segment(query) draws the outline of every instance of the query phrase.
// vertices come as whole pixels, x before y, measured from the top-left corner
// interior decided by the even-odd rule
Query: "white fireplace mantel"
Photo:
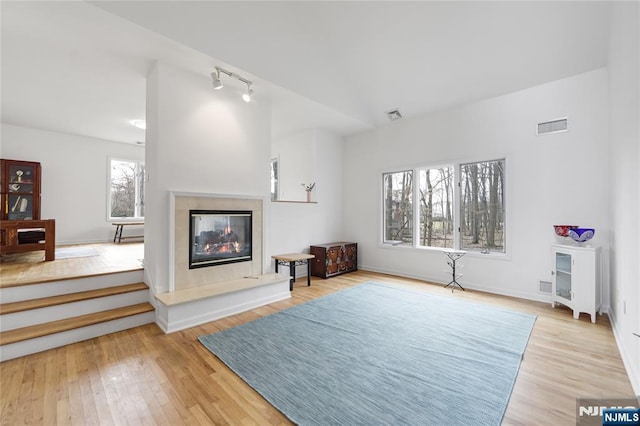
[[[265,197],[223,194],[214,194],[179,192],[170,192],[169,205],[169,291],[155,295],[158,325],[167,333],[183,329],[285,299],[290,297],[288,276],[274,273],[265,274],[265,265],[269,264],[265,249],[265,232],[266,214],[265,210],[269,200]],[[192,269],[188,269],[189,225],[189,210],[251,210],[253,219],[252,260],[250,261]]]

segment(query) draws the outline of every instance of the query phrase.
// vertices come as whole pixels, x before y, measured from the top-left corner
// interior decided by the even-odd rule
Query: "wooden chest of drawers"
[[[311,274],[318,277],[325,278],[357,270],[357,243],[347,242],[336,242],[332,243],[324,244],[310,246],[310,253],[316,257],[311,260]]]

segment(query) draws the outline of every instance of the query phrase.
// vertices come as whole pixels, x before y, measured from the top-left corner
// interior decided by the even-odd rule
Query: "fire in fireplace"
[[[252,260],[252,211],[191,210],[190,211],[190,222],[189,269],[219,265]]]

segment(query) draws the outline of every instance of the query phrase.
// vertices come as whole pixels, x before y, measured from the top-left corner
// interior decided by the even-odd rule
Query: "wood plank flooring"
[[[374,273],[359,271],[327,280],[313,279],[310,288],[303,279],[296,282],[291,299],[165,336],[155,323],[1,363],[0,370],[2,424],[13,425],[29,424],[126,425],[206,425],[217,424],[244,425],[272,425],[291,424],[288,420],[240,379],[197,341],[197,337],[234,326],[300,303],[371,280],[438,294],[507,308],[538,315],[504,419],[506,425],[575,425],[576,397],[618,397],[633,398],[633,392],[620,358],[607,316],[598,316],[596,325],[585,315],[574,321],[569,310],[545,304],[470,291],[453,293],[439,285]]]
[[[92,247],[100,254],[96,256],[61,259],[57,259],[53,261],[44,262],[44,251],[11,254],[2,256],[0,263],[0,288],[47,282],[69,278],[75,278],[83,276],[93,276],[125,271],[142,269],[141,260],[144,256],[144,243],[106,243],[85,245],[81,247]]]

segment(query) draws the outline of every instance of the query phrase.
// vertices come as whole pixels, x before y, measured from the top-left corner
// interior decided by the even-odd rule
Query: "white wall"
[[[2,158],[40,162],[42,167],[42,183],[41,216],[44,220],[50,218],[56,219],[56,244],[71,244],[112,241],[114,228],[107,219],[108,210],[107,203],[109,157],[136,160],[144,160],[144,148],[139,146],[73,135],[16,126],[2,123],[1,131],[2,143],[0,155]]]
[[[640,339],[631,333],[640,333],[640,265],[640,164],[640,43],[639,24],[640,8],[636,2],[614,2],[611,17],[611,35],[609,49],[609,61],[611,178],[610,204],[612,221],[611,244],[611,318],[622,355],[636,392],[640,396]]]
[[[462,160],[489,160],[506,156],[507,259],[469,254],[463,259],[464,269],[463,285],[492,292],[540,300],[549,300],[548,296],[538,292],[538,280],[550,281],[551,262],[550,245],[556,241],[552,225],[568,223],[596,228],[596,234],[591,243],[604,246],[604,253],[608,255],[610,216],[607,200],[609,191],[607,76],[606,68],[499,97],[409,120],[398,121],[378,130],[349,137],[345,149],[345,187],[344,206],[346,238],[360,243],[360,268],[443,282],[449,282],[444,254],[437,250],[380,247],[381,171],[396,168],[438,164]],[[536,137],[537,122],[568,116],[570,131]]]
[[[296,201],[306,201],[306,193],[301,183],[310,184],[316,181],[316,131],[313,129],[307,129],[286,136],[278,140],[272,142],[271,153],[272,158],[279,158],[279,200]],[[314,200],[312,193],[312,200]]]
[[[308,252],[311,245],[344,240],[342,214],[343,188],[345,184],[343,180],[343,138],[325,130],[316,129],[311,131],[316,149],[315,154],[316,186],[313,192],[313,200],[318,202],[314,204],[278,202],[271,203],[270,238],[270,255],[297,252]],[[299,267],[296,275],[305,275],[307,270],[303,267]]]
[[[271,114],[270,106],[257,95],[251,103],[241,101],[240,93],[230,81],[223,90],[212,90],[209,73],[193,74],[164,63],[158,63],[148,77],[147,90],[147,149],[146,168],[148,175],[146,190],[145,247],[145,280],[156,293],[169,290],[169,191],[269,197],[270,128]],[[215,268],[208,268],[212,274],[216,273]]]

